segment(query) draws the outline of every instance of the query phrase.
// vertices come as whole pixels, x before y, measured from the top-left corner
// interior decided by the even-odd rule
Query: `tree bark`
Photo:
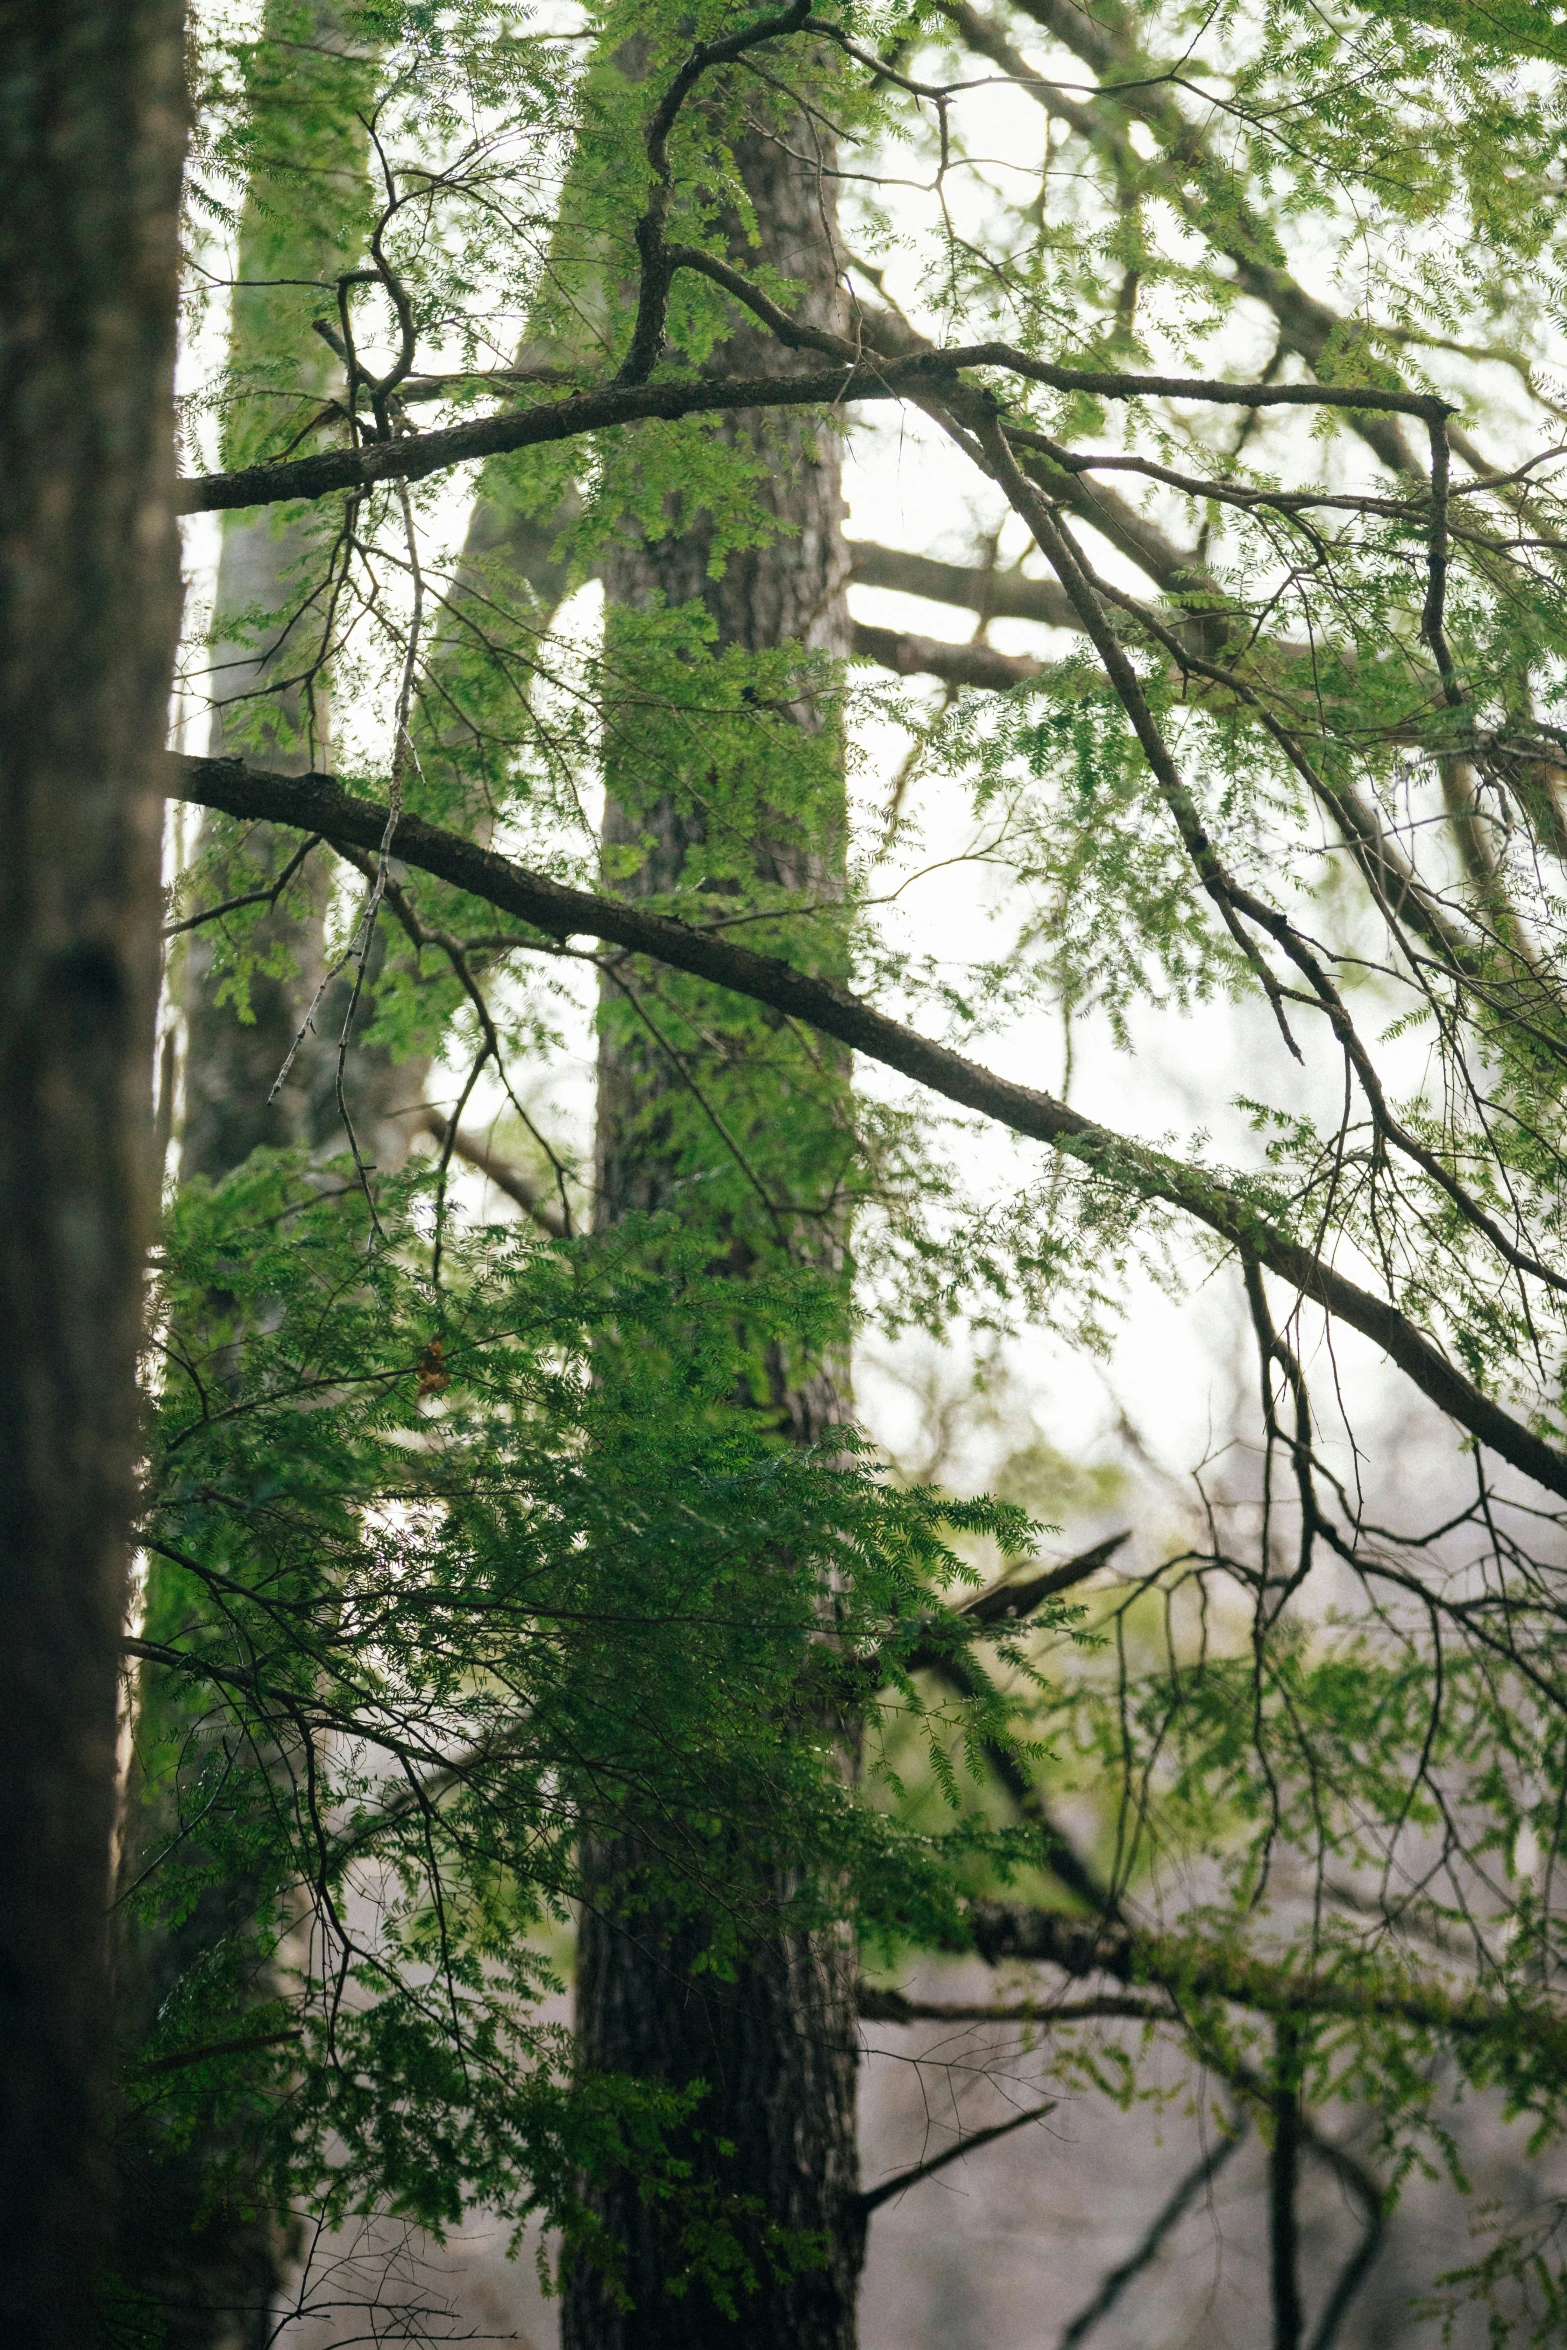
[[[107,2241],[106,2121],[110,2057],[106,1926],[115,1784],[117,1672],[134,1483],[142,1265],[153,1203],[151,1073],[158,944],[160,791],[179,607],[172,414],[178,195],[186,116],[179,0],[0,0],[0,741],[0,1103],[0,1459],[0,2216],[7,2331],[31,2350],[75,2350],[96,2338],[99,2273]]]
[[[587,1894],[578,1936],[577,2027],[581,2061],[590,2068],[708,2086],[682,2151],[748,2244],[747,2208],[826,2254],[794,2273],[771,2273],[757,2252],[758,2285],[729,2316],[701,2285],[677,2297],[667,2289],[680,2264],[666,2208],[643,2200],[629,2174],[595,2187],[596,2211],[625,2251],[626,2310],[586,2263],[568,2271],[563,2306],[564,2350],[772,2350],[851,2350],[864,2229],[856,2197],[855,2099],[858,2043],[852,1946],[848,1935],[776,1931],[753,1948],[732,1981],[698,1969],[706,1927],[638,1903],[638,1883],[650,1855],[633,1834],[585,1841]],[[711,577],[712,531],[704,519],[614,552],[605,567],[607,645],[613,670],[617,610],[702,603],[717,627],[716,646],[762,651],[790,641],[843,658],[851,648],[839,458],[830,436],[785,415],[759,428],[770,470],[762,498],[791,534],[734,555]],[[679,1086],[658,1048],[626,1021],[613,988],[604,998],[598,1073],[597,1221],[680,1207],[698,1170],[675,1146],[665,1117]],[[840,326],[830,247],[831,186],[755,132],[735,149],[762,237],[762,258],[807,288],[803,308],[810,323]],[[608,730],[605,848],[652,842],[630,890],[644,894],[673,888],[704,829],[700,794],[652,801],[636,788],[637,753]],[[791,1366],[769,1359],[763,1402],[803,1441],[821,1436],[839,1414],[833,1365]],[[754,842],[758,879],[828,893],[842,874],[844,812],[841,803],[813,843]],[[788,1164],[790,1123],[811,1124],[805,1103],[758,1100],[759,1119],[775,1122],[773,1165]],[[755,1232],[736,1216],[723,1231],[737,1272],[767,1243],[755,1208]],[[819,1262],[841,1251],[844,1233],[829,1211],[807,1245]],[[796,1199],[819,1174],[801,1151],[783,1187]],[[724,365],[746,366],[761,341],[746,332],[725,347]],[[846,1073],[840,1059],[820,1082],[829,1106]],[[796,708],[801,726],[821,728],[823,713]],[[710,1028],[721,1035],[726,1015],[715,997]]]

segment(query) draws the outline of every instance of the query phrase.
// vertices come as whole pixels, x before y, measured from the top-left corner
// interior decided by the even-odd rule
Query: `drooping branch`
[[[645,955],[804,1022],[936,1094],[1072,1157],[1106,1181],[1149,1202],[1175,1207],[1231,1246],[1240,1246],[1309,1299],[1380,1347],[1440,1410],[1546,1490],[1567,1499],[1567,1458],[1482,1392],[1398,1307],[1362,1288],[1272,1220],[1259,1203],[1219,1178],[1098,1124],[1049,1094],[1004,1078],[887,1016],[844,988],[708,930],[550,879],[411,815],[398,824],[394,850],[399,859],[511,914],[553,942],[585,934]],[[386,808],[348,794],[326,776],[289,777],[253,768],[243,761],[180,758],[169,761],[172,794],[243,818],[284,824],[362,849],[378,848],[386,830]]]
[[[1017,85],[1105,155],[1123,183],[1153,180],[1159,194],[1230,262],[1241,290],[1271,311],[1287,349],[1315,369],[1342,338],[1348,321],[1303,287],[1275,257],[1276,239],[1234,186],[1234,174],[1214,157],[1202,132],[1176,104],[1165,72],[1140,51],[1130,18],[1119,8],[1111,20],[1063,0],[1020,0],[1026,14],[1110,85],[1097,93],[1066,90],[1030,65],[998,24],[964,0],[938,0],[942,11],[968,46],[1010,75]],[[1395,423],[1363,413],[1351,421],[1379,460],[1395,473],[1409,471],[1412,459]],[[1125,135],[1128,115],[1144,122],[1179,168],[1151,172]],[[1206,192],[1216,183],[1226,190],[1220,202]]]
[[[1112,487],[1086,473],[1060,469],[1031,445],[1040,435],[1009,435],[1012,457],[1032,484],[1056,504],[1073,508],[1180,608],[1185,605],[1201,616],[1198,626],[1208,633],[1231,609],[1231,594],[1195,549],[1179,546]],[[1472,961],[1467,944],[1382,824],[1377,811],[1345,777],[1330,785],[1315,770],[1306,778],[1359,868],[1377,905],[1393,923],[1416,931],[1452,968],[1466,970]],[[855,556],[855,577],[863,584],[885,586],[997,615],[1023,617],[1083,630],[1082,609],[1057,581],[1028,581],[1016,570],[996,575],[865,544]],[[1205,678],[1240,709],[1250,709],[1283,745],[1288,737],[1246,674],[1204,657],[1138,606],[1141,623],[1196,676]],[[866,312],[881,347],[900,356],[934,348],[891,311]],[[906,639],[868,657],[918,674],[922,640]],[[1317,656],[1310,646],[1284,643],[1273,649],[1285,659],[1305,658],[1314,669]],[[1247,628],[1249,668],[1256,659]],[[1011,601],[989,603],[1005,592]]]
[[[1081,612],[1084,627],[1136,733],[1148,765],[1202,884],[1272,1002],[1287,1046],[1298,1061],[1301,1057],[1284,1013],[1283,990],[1248,932],[1253,928],[1270,938],[1306,981],[1361,1085],[1380,1143],[1391,1143],[1436,1185],[1505,1262],[1554,1289],[1567,1293],[1567,1278],[1510,1239],[1483,1205],[1456,1179],[1437,1154],[1392,1113],[1376,1071],[1326,966],[1286,917],[1237,883],[1215,850],[1124,647],[1108,618],[1106,584],[1090,571],[1079,550],[1046,501],[1023,474],[1001,429],[991,426],[982,437],[993,472]],[[1440,641],[1440,572],[1433,559],[1426,628]],[[1312,772],[1284,729],[1272,729],[1298,767]],[[1161,631],[1169,650],[1180,653],[1172,637]]]

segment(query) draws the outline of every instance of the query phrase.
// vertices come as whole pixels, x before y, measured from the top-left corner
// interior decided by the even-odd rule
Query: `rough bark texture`
[[[633,1838],[622,1837],[592,1844],[577,1963],[577,2029],[582,2062],[595,2069],[709,2086],[696,2120],[701,2133],[681,2145],[698,2176],[716,2182],[762,2282],[756,2293],[737,2292],[735,2317],[725,2315],[700,2285],[676,2299],[664,2289],[673,2261],[664,2207],[642,2201],[628,2181],[598,2197],[601,2215],[626,2248],[625,2282],[635,2307],[618,2309],[594,2273],[583,2267],[567,2277],[561,2340],[571,2350],[848,2350],[855,2340],[855,2299],[864,2246],[864,2223],[857,2206],[856,2085],[859,2046],[853,1948],[847,1936],[780,1934],[759,1949],[730,1983],[692,1970],[708,1937],[700,1926],[672,1932],[656,1910],[625,1918],[638,1855]],[[768,2276],[766,2249],[755,2242],[741,2200],[750,2198],[769,2225],[825,2246],[829,2257],[792,2275]],[[717,2138],[733,2145],[727,2159],[714,2152]]]
[[[627,2253],[625,2279],[634,2307],[622,2311],[586,2265],[568,2275],[563,2312],[564,2350],[738,2350],[850,2350],[864,2231],[856,2200],[855,2098],[858,2042],[848,1937],[779,1933],[756,1949],[733,1982],[692,1970],[706,1934],[635,1905],[641,1854],[633,1837],[588,1842],[586,1864],[593,1897],[585,1906],[578,1939],[577,2034],[586,2066],[708,2086],[687,2151],[698,2174],[725,2196],[754,2199],[769,2224],[825,2246],[827,2262],[769,2277],[727,2317],[700,2286],[678,2299],[665,2289],[675,2261],[664,2214],[623,2178],[598,2191],[598,2210]],[[604,573],[612,651],[615,608],[703,601],[717,626],[718,642],[760,651],[788,640],[843,656],[850,646],[839,464],[832,439],[786,416],[764,426],[772,470],[766,494],[792,535],[731,557],[720,578],[709,577],[711,534],[701,524],[612,555]],[[601,1225],[680,1204],[682,1171],[661,1144],[656,1105],[675,1083],[653,1047],[607,1023],[599,1057],[597,1212]],[[809,288],[805,307],[813,323],[839,324],[826,235],[832,187],[756,135],[736,155],[757,212],[765,259]],[[651,836],[654,844],[632,890],[664,891],[676,883],[701,821],[670,803],[630,808],[616,794],[616,744],[610,741],[604,840],[611,849]],[[802,1440],[821,1434],[837,1413],[830,1366],[803,1375],[770,1364],[771,1401]],[[762,879],[829,886],[842,857],[842,824],[803,851],[757,841],[756,869]],[[753,338],[743,334],[725,349],[725,365],[747,366]],[[735,1232],[734,1256],[744,1266],[747,1235]]]
[[[143,1255],[151,1223],[151,1044],[156,981],[161,770],[180,600],[172,499],[176,220],[185,113],[178,0],[0,0],[0,935],[0,1461],[0,2261],[8,2335],[31,2350],[73,2350],[95,2339],[98,2276],[107,2234],[103,2146],[109,2058],[106,1922],[116,1758],[116,1684],[137,1431],[135,1378]]]

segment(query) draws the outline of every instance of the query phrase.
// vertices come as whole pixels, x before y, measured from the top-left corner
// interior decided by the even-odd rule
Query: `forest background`
[[[1559,2338],[1562,2026],[1561,859],[1567,852],[1559,498],[1563,28],[1553,8],[1088,7],[545,12],[277,1],[189,24],[181,486],[162,501],[191,517],[173,776],[123,747],[158,708],[167,589],[136,591],[123,497],[59,561],[96,617],[16,692],[12,768],[59,709],[125,779],[91,881],[114,942],[19,957],[4,1032],[27,1104],[8,1156],[18,1559],[54,1561],[14,1600],[15,1835],[33,1894],[8,1926],[10,2161],[48,2340],[221,2343],[538,2326],[539,2298],[463,2299],[480,2240],[538,2252],[567,2344],[875,2342],[973,2323],[987,2339],[1189,2339]],[[102,129],[123,117],[130,222],[171,223],[170,13],[81,9],[59,54],[23,26],[9,122],[58,85],[98,139],[15,148],[80,176],[79,250],[114,264]],[[977,2196],[1007,2136],[1040,2204],[1100,2164],[1121,2188],[1101,2244],[1030,2243],[1013,2305],[977,2297],[938,2250],[922,2319],[874,2248],[961,2158]],[[149,1122],[169,1173],[148,1329],[136,1581],[120,1604],[138,1157]],[[67,337],[138,295],[146,238],[94,310],[16,205],[6,266]],[[142,342],[90,378],[103,411],[145,389],[133,443],[157,478],[157,268]],[[81,885],[83,840],[35,788],[13,884],[27,941],[33,868]],[[905,2156],[855,2122],[866,2064],[912,2086],[926,2125]],[[108,1982],[97,1974],[113,1650],[125,1660]],[[148,853],[113,833],[169,791],[162,915]],[[41,448],[72,403],[16,408]],[[155,1052],[148,949],[166,946]]]

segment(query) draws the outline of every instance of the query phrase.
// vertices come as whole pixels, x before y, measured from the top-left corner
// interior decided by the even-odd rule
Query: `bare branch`
[[[1239,2148],[1246,2134],[1248,2118],[1244,2109],[1180,2182],[1127,2257],[1105,2275],[1094,2295],[1068,2324],[1059,2338],[1058,2350],[1074,2350],[1116,2305],[1132,2281],[1152,2263],[1165,2242],[1200,2195],[1205,2193]]]
[[[1304,2127],[1305,2140],[1312,2153],[1341,2179],[1360,2204],[1363,2218],[1362,2238],[1344,2263],[1312,2334],[1308,2350],[1333,2350],[1340,2323],[1382,2249],[1385,2232],[1387,2199],[1384,2190],[1362,2163],[1307,2122]]]
[[[497,1155],[473,1135],[454,1129],[435,1106],[425,1105],[417,1122],[445,1148],[449,1143],[455,1154],[486,1177],[494,1186],[520,1206],[531,1219],[554,1238],[566,1236],[565,1216],[558,1202],[547,1197],[518,1167]]]
[[[1008,655],[983,644],[962,644],[935,640],[856,622],[852,626],[852,651],[855,658],[868,661],[902,676],[927,675],[955,685],[1005,692],[1039,677],[1046,665],[1034,657]]]
[[[1031,579],[1015,568],[1003,569],[935,560],[927,556],[866,541],[848,541],[852,584],[888,589],[975,612],[982,618],[1021,618],[1079,633],[1081,624],[1070,599],[1055,581]]]
[[[1107,1994],[1076,2001],[1010,2002],[1005,2008],[979,2002],[912,2001],[898,1992],[861,1984],[856,2000],[861,2019],[901,2025],[919,2022],[1013,2026],[1067,2026],[1088,2020],[1125,2019],[1171,2023],[1179,2020],[1168,2004],[1124,1995]]]
[[[1043,2118],[1055,2110],[1059,2101],[1051,2100],[1011,2117],[1006,2121],[961,2137],[953,2146],[924,2162],[861,2194],[856,2200],[860,2213],[867,2217],[883,2204],[967,2154]]]
[[[976,1596],[962,1611],[965,1619],[988,1623],[1019,1619],[1032,1613],[1047,1599],[1073,1589],[1099,1571],[1130,1538],[1129,1528],[1107,1537],[1069,1561],[1042,1570],[1030,1576],[1003,1579]]]

